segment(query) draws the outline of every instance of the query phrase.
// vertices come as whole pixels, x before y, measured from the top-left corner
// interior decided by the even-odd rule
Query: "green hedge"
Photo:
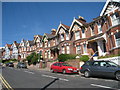
[[[76,55],[68,54],[60,54],[58,57],[58,61],[61,62],[67,61],[67,60],[71,59],[75,59]]]
[[[9,59],[7,60],[3,60],[2,63],[6,63],[4,64],[11,62],[15,62],[19,60],[15,59]]]
[[[98,59],[107,58],[120,56],[120,54],[116,54],[118,55],[110,55],[102,56],[98,57]]]
[[[84,61],[85,62],[89,60],[89,56],[87,55],[83,55],[80,57],[80,61]]]

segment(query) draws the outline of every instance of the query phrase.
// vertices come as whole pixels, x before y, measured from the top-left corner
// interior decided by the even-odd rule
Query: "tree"
[[[58,57],[58,61],[61,62],[63,62],[71,59],[75,59],[76,55],[68,54],[60,54]]]
[[[89,60],[89,56],[87,55],[83,55],[80,57],[80,61],[81,61],[85,62]]]
[[[26,58],[28,62],[29,65],[34,64],[35,66],[37,62],[38,64],[38,54],[37,54],[34,52],[32,53]]]

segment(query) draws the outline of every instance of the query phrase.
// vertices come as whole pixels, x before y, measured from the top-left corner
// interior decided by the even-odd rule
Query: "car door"
[[[55,63],[52,65],[52,68],[56,73],[57,69],[57,63]]]
[[[106,76],[112,76],[114,73],[116,69],[117,68],[111,65],[107,62],[106,61],[102,61],[101,63],[100,61],[100,64],[99,73],[100,71],[101,75]]]
[[[108,68],[106,67],[107,65],[108,64],[104,61],[102,61],[100,62],[99,73],[102,73],[100,75],[104,76],[108,74]]]
[[[109,62],[105,62],[107,63],[106,70],[106,75],[110,76],[114,76],[114,74],[118,69],[118,65],[112,62],[108,61]]]
[[[100,74],[99,70],[100,66],[99,61],[96,61],[92,63],[90,70],[92,75],[96,75],[95,76]]]
[[[62,67],[61,63],[58,63],[58,68],[57,66],[58,72],[62,72]]]

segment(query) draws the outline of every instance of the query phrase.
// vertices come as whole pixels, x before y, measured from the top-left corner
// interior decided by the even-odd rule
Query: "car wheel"
[[[116,72],[115,76],[117,80],[119,80],[120,82],[120,72]]]
[[[84,75],[86,78],[90,77],[90,72],[89,71],[85,71],[84,74]]]
[[[65,69],[61,72],[64,74],[66,74],[66,70]]]
[[[52,69],[49,70],[53,73],[54,73],[54,70]]]

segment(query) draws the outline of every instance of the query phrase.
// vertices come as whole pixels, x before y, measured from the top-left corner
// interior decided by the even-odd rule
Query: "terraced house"
[[[92,55],[97,51],[98,51],[97,54],[99,56],[103,56],[111,54],[116,54],[120,53],[120,1],[118,0],[107,0],[107,1],[102,11],[101,12],[99,17],[95,18],[94,18],[92,22],[88,23],[86,21],[83,17],[79,16],[78,18],[74,18],[71,25],[69,26],[66,25],[61,23],[60,24],[57,29],[52,29],[50,34],[46,33],[43,34],[45,35],[35,35],[33,41],[28,41],[22,40],[20,44],[17,44],[18,49],[18,53],[20,54],[16,54],[20,60],[25,59],[31,52],[41,53],[43,60],[47,60],[45,61],[52,60],[56,60],[60,54],[70,54],[87,55],[91,56]],[[11,55],[10,52],[10,48],[9,50],[10,45],[6,44],[5,51],[5,58],[7,58]]]

